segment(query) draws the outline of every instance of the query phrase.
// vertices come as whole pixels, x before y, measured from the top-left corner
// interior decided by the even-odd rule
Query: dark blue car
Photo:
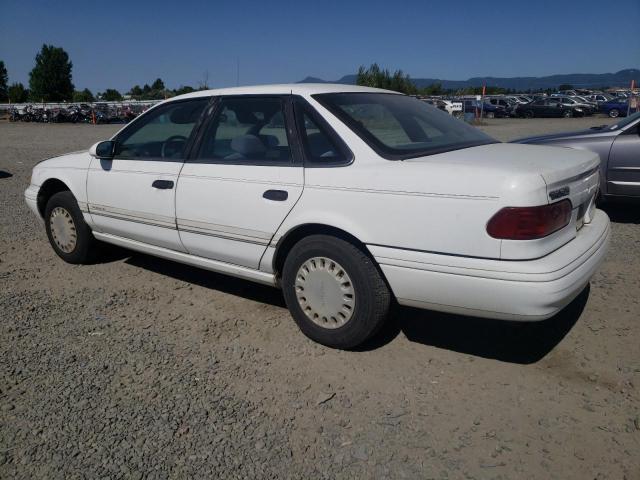
[[[504,107],[500,106],[493,105],[489,103],[485,102],[483,107],[480,101],[472,99],[464,99],[463,104],[463,108],[465,113],[474,113],[482,111],[484,118],[501,118],[508,117],[509,113]]]
[[[628,109],[628,99],[624,98],[618,98],[602,103],[599,106],[600,112],[607,114],[609,117],[614,118],[621,116],[626,116]]]

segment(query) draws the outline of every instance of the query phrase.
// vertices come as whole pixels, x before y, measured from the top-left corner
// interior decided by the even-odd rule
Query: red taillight
[[[487,231],[490,236],[500,239],[521,240],[528,240],[541,238],[561,229],[567,225],[571,219],[572,207],[570,200],[567,199],[548,205],[533,207],[510,207],[504,208],[495,214],[487,224]]]

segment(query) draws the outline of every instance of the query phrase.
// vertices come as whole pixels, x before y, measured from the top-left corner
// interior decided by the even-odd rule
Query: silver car
[[[620,198],[640,197],[640,111],[614,124],[598,126],[585,131],[572,132],[525,138],[513,141],[514,143],[533,144],[568,147],[592,151],[599,154],[601,160],[600,195],[601,200]]]

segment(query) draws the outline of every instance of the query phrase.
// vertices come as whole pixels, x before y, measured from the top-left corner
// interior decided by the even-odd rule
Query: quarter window
[[[299,130],[301,133],[302,141],[305,152],[305,158],[308,163],[314,166],[329,166],[347,163],[350,159],[350,155],[346,155],[344,148],[340,148],[339,144],[335,141],[331,134],[305,109],[297,112],[301,117],[302,121]]]
[[[205,132],[197,159],[223,163],[276,164],[289,164],[292,159],[285,122],[284,103],[282,98],[252,97],[245,98],[237,97],[230,97],[221,99],[216,115]]]
[[[120,134],[117,139],[116,157],[126,159],[166,159],[177,160],[185,158],[188,141],[193,132],[195,126],[208,102],[209,98],[205,97],[187,101],[178,101],[157,107],[147,113]]]

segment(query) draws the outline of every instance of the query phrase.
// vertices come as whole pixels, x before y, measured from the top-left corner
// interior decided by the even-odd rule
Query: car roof
[[[280,95],[286,95],[290,94],[299,95],[310,95],[324,93],[389,93],[398,94],[398,92],[375,88],[352,85],[323,83],[295,83],[293,84],[279,84],[233,87],[198,91],[174,97],[169,100],[173,100],[202,97],[224,95],[261,95],[265,94]]]

